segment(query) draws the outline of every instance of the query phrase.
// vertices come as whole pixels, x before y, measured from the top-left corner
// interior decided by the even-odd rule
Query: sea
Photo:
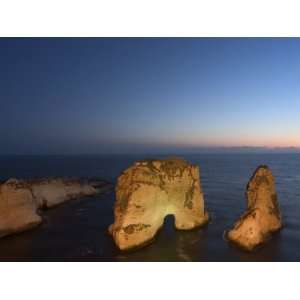
[[[215,153],[211,154],[195,154],[179,155],[192,163],[199,165],[202,188],[204,193],[206,210],[210,213],[210,222],[205,227],[190,231],[179,231],[174,229],[174,218],[167,215],[163,227],[153,243],[139,250],[128,252],[120,252],[107,231],[108,227],[113,221],[113,208],[115,200],[115,193],[113,188],[100,195],[73,200],[43,212],[43,223],[38,227],[29,231],[5,237],[0,239],[0,261],[111,261],[115,262],[154,261],[197,261],[201,262],[278,261],[300,261],[300,154],[266,153]],[[266,244],[250,253],[241,250],[227,241],[224,234],[246,209],[245,189],[249,178],[260,164],[269,165],[275,177],[277,192],[284,225],[282,230],[274,235]],[[166,155],[130,155],[84,155],[62,156],[0,156],[0,181],[10,178],[66,177],[101,178],[114,184],[121,172],[137,160],[147,158],[164,158]]]

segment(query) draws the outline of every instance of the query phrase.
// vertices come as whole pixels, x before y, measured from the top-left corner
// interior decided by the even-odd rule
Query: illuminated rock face
[[[86,181],[68,179],[68,180],[60,178],[56,178],[52,179],[35,180],[29,184],[38,207],[45,208],[52,207],[72,199],[85,196],[90,196],[95,194],[98,192],[97,187],[93,185]]]
[[[282,227],[281,215],[279,209],[277,201],[277,197],[273,175],[267,166],[260,166],[255,172],[248,184],[246,192],[247,202],[248,205],[247,210],[234,225],[227,235],[228,239],[245,249],[251,251],[257,246],[262,244],[267,241],[271,234],[272,233],[278,230]]]
[[[157,232],[163,226],[164,218],[168,215],[174,215],[175,219],[175,228],[182,230],[188,230],[202,225],[208,221],[208,215],[204,209],[204,201],[199,178],[199,167],[188,164],[185,160],[176,158],[165,160],[149,160],[139,161],[122,173],[118,180],[116,190],[116,201],[114,210],[115,222],[110,226],[109,230],[113,237],[118,247],[122,250],[127,250],[133,248],[140,247],[148,243],[153,239]]]
[[[42,219],[38,213],[39,209],[51,207],[74,198],[93,195],[99,192],[103,183],[101,182],[95,182],[91,183],[82,181],[57,178],[55,179],[27,180],[29,181],[12,179],[0,185],[0,237],[28,230],[36,226],[42,222]]]
[[[37,213],[37,207],[31,191],[25,182],[14,180],[10,180],[0,186],[0,237],[27,230],[32,228],[36,226],[42,222],[41,217]]]

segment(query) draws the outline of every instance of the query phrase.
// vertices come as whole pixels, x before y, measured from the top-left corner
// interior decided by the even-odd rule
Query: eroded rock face
[[[52,179],[34,180],[30,182],[30,187],[33,195],[37,203],[37,206],[41,208],[47,208],[52,207],[72,199],[85,196],[89,196],[97,194],[98,190],[96,186],[94,186],[87,181],[84,181],[73,179],[54,178]]]
[[[175,219],[175,228],[183,230],[188,230],[202,225],[208,221],[208,215],[204,209],[204,201],[199,178],[199,167],[188,164],[185,160],[176,158],[165,160],[149,160],[139,161],[122,173],[118,180],[116,188],[116,201],[114,210],[115,222],[110,226],[109,230],[113,237],[118,247],[122,250],[126,250],[142,246],[152,240],[163,224],[164,218],[168,215],[174,215]]]
[[[266,166],[260,166],[254,173],[248,184],[246,191],[247,203],[247,210],[234,225],[227,235],[228,239],[243,248],[250,251],[254,249],[257,246],[266,242],[272,233],[280,229],[282,226],[281,216],[277,200],[277,196],[275,188],[274,178],[270,169]]]
[[[32,228],[36,226],[42,222],[41,218],[37,212],[37,206],[31,191],[25,182],[21,182],[14,180],[10,180],[0,186],[0,237],[27,230]]]
[[[43,221],[39,213],[40,209],[51,207],[74,198],[93,195],[98,193],[105,184],[105,183],[98,181],[90,182],[81,180],[69,179],[56,178],[52,179],[24,180],[11,179],[0,185],[0,237],[28,230],[38,225]]]

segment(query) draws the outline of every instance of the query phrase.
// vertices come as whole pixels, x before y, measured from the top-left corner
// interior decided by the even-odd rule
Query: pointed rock
[[[118,180],[116,188],[116,201],[114,210],[115,222],[110,226],[109,231],[112,235],[118,247],[122,250],[126,250],[142,246],[150,242],[164,223],[164,218],[168,215],[174,215],[175,219],[175,228],[183,230],[188,230],[202,225],[208,221],[208,215],[204,209],[204,200],[199,177],[199,170],[198,166],[191,165],[183,159],[177,158],[173,158],[165,160],[147,160],[139,161],[122,173]]]
[[[262,244],[267,241],[271,234],[272,233],[280,229],[282,226],[281,216],[277,201],[277,194],[276,194],[274,178],[270,169],[266,166],[260,166],[254,173],[248,184],[246,191],[247,203],[247,210],[234,225],[232,229],[227,233],[227,238],[241,247],[247,250],[251,251],[257,246]]]

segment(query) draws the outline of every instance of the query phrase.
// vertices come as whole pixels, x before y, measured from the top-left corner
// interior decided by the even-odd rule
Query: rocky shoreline
[[[68,178],[50,178],[23,180],[11,178],[0,185],[0,238],[9,235],[25,231],[33,228],[42,223],[41,210],[53,207],[70,200],[86,196],[92,196],[102,192],[112,186],[107,182],[102,180],[92,179],[92,180]]]
[[[208,213],[205,209],[205,199],[201,184],[199,166],[194,165],[179,157],[174,157],[166,159],[149,159],[137,161],[120,174],[115,189],[116,199],[114,207],[114,222],[107,228],[119,250],[129,250],[141,248],[154,240],[158,232],[164,224],[164,219],[168,216],[174,216],[175,228],[179,230],[191,230],[202,226],[208,223],[209,217]],[[45,178],[25,180],[12,178],[0,184],[0,238],[34,228],[43,222],[42,211],[68,201],[82,197],[93,196],[112,188],[112,184],[102,180],[96,179],[59,178]],[[250,179],[246,189],[247,208],[245,213],[236,221],[231,229],[225,233],[226,239],[244,250],[252,251],[269,240],[272,234],[282,228],[282,219],[275,186],[275,180],[271,171],[266,165],[260,165]]]

